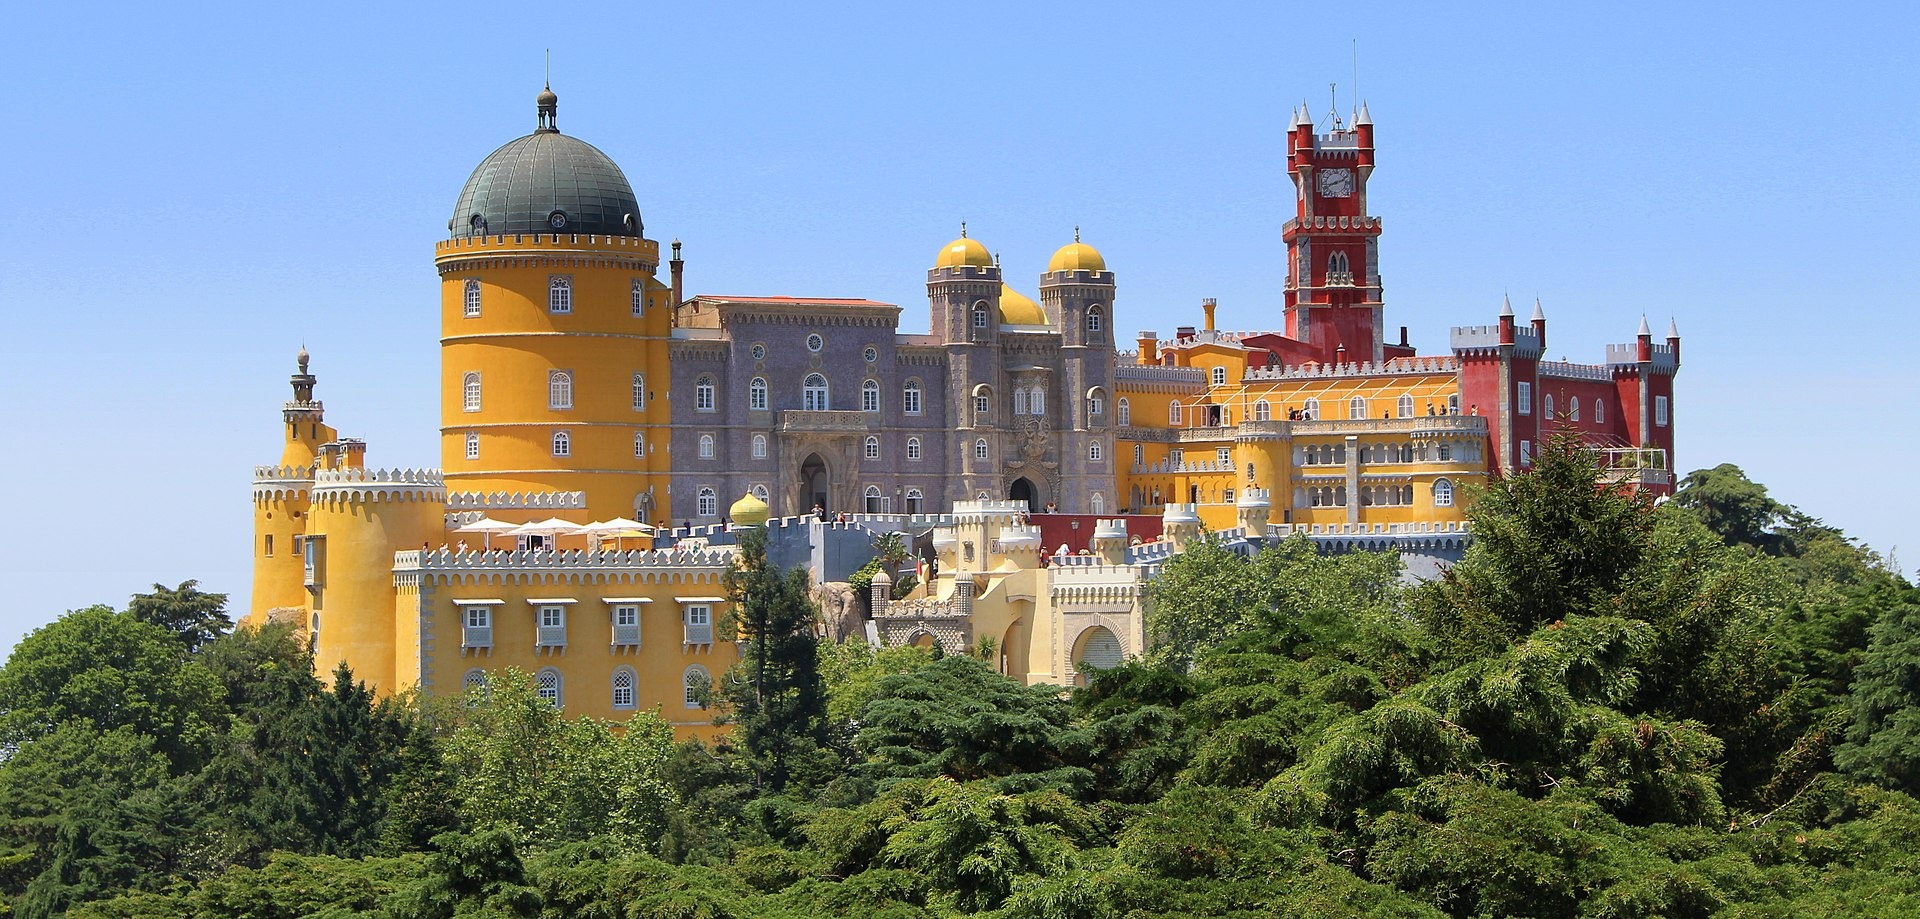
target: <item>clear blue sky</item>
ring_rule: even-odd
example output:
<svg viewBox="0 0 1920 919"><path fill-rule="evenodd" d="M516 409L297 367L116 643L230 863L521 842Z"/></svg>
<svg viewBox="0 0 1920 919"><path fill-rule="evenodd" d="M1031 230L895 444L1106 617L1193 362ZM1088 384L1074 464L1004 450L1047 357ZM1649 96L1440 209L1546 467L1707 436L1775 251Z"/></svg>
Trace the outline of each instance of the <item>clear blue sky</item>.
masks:
<svg viewBox="0 0 1920 919"><path fill-rule="evenodd" d="M902 304L908 331L925 329L924 270L964 219L1030 294L1046 257L1080 225L1119 276L1118 327L1124 332L1197 322L1200 298L1219 297L1225 327L1277 327L1283 269L1280 225L1292 209L1281 144L1290 106L1304 99L1324 118L1330 81L1350 107L1357 37L1361 88L1377 124L1379 162L1369 200L1388 228L1381 246L1389 314L1425 352L1445 352L1448 326L1492 321L1503 293L1546 304L1552 356L1592 362L1648 315L1658 331L1675 317L1686 339L1676 418L1682 470L1735 461L1777 496L1881 548L1920 558L1912 464L1920 383L1912 355L1920 297L1916 14L1897 4L1455 8L1436 4L1189 5L699 4L234 5L224 9L30 4L11 11L0 41L3 219L0 223L0 424L7 511L0 533L0 649L63 611L192 577L246 605L252 465L278 460L278 413L295 349L307 343L331 423L370 442L371 464L436 465L437 281L430 258L466 174L495 146L530 130L547 47L562 128L609 152L633 181L652 237L685 240L691 292L866 297Z"/></svg>

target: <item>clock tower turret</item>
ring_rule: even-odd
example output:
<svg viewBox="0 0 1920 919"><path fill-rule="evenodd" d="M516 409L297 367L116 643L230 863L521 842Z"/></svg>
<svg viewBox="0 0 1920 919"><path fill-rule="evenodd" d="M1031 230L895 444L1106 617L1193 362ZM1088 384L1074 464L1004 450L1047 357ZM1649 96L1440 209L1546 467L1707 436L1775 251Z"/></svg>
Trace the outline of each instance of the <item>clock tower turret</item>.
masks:
<svg viewBox="0 0 1920 919"><path fill-rule="evenodd" d="M1367 212L1367 184L1374 165L1373 123L1364 102L1349 125L1332 115L1327 133L1317 133L1315 122L1305 106L1296 111L1288 136L1288 173L1296 188L1297 215L1282 227L1289 254L1285 294L1286 330L1290 337L1310 345L1327 362L1342 348L1350 361L1383 360L1382 287L1378 271L1378 240L1382 222Z"/></svg>

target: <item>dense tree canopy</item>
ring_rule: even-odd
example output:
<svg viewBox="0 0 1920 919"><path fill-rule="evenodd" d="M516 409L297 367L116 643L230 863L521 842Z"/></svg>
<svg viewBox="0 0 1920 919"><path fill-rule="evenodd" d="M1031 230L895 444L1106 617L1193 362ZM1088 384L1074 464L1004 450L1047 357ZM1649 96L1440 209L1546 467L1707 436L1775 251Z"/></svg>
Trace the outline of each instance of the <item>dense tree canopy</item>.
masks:
<svg viewBox="0 0 1920 919"><path fill-rule="evenodd" d="M1532 470L1494 482L1471 509L1478 541L1442 579L1409 586L1391 556L1322 554L1302 538L1243 555L1210 540L1171 560L1151 590L1154 654L1095 674L1078 690L1018 684L975 657L816 642L803 577L768 567L750 539L733 582L744 661L717 686L715 710L736 728L721 744L671 743L667 727L646 713L618 724L564 718L512 671L464 701L376 700L345 671L316 680L304 649L276 630L234 632L191 582L138 599L131 610L83 609L34 633L0 672L0 904L21 916L162 917L944 917L1389 917L1899 916L1920 914L1920 629L1920 594L1878 558L1725 466L1692 474L1664 507L1615 487L1576 443L1548 444Z"/></svg>

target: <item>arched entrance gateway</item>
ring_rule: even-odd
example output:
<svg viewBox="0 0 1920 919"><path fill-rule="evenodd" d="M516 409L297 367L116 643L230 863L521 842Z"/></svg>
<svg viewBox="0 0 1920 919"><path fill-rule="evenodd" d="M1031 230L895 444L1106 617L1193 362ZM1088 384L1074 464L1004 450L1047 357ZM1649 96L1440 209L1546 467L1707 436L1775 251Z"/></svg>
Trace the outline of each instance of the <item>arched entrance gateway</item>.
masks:
<svg viewBox="0 0 1920 919"><path fill-rule="evenodd" d="M810 513L816 506L824 511L831 511L829 479L826 463L818 453L810 453L802 463L799 472L800 513Z"/></svg>
<svg viewBox="0 0 1920 919"><path fill-rule="evenodd" d="M1038 511L1038 500L1035 486L1027 479L1022 477L1015 480L1010 487L1008 495L1009 500L1021 502L1025 504L1030 512Z"/></svg>

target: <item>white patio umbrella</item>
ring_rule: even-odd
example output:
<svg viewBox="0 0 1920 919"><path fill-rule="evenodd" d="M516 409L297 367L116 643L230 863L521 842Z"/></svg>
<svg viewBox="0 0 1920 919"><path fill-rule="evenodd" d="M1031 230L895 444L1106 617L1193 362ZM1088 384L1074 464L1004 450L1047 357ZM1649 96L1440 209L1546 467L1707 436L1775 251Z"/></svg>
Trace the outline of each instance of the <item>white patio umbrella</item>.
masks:
<svg viewBox="0 0 1920 919"><path fill-rule="evenodd" d="M639 537L652 535L655 528L647 524L623 517L618 517L607 521L590 523L581 529L591 537L605 538L610 537L615 539L617 549L621 540L627 537Z"/></svg>
<svg viewBox="0 0 1920 919"><path fill-rule="evenodd" d="M564 535L577 535L583 532L583 525L556 518L524 524L509 531L512 535L550 537Z"/></svg>
<svg viewBox="0 0 1920 919"><path fill-rule="evenodd" d="M486 548L491 549L491 537L497 533L507 533L515 530L522 525L497 520L484 516L476 520L455 529L455 533L479 533L484 534Z"/></svg>

